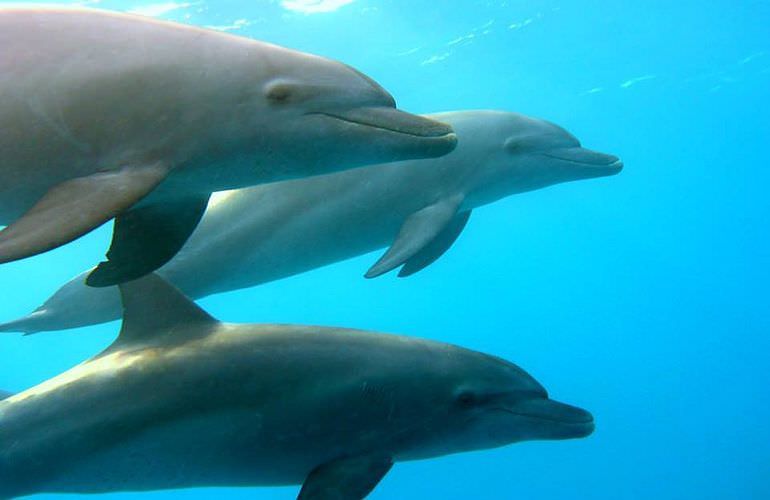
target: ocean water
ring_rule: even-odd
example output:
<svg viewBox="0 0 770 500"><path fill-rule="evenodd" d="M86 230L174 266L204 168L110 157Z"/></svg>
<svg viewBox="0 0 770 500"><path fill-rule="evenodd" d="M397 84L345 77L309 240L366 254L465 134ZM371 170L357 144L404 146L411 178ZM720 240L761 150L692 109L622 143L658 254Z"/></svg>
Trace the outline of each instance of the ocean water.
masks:
<svg viewBox="0 0 770 500"><path fill-rule="evenodd" d="M389 275L370 281L361 276L380 254L371 254L266 285L207 298L200 304L224 321L334 325L405 334L451 342L507 358L531 372L555 398L590 410L596 418L596 433L583 440L521 443L502 448L396 465L370 497L374 499L741 499L770 499L770 195L770 2L763 0L664 1L478 0L211 0L168 2L104 0L84 3L217 28L341 60L370 75L395 95L400 107L415 113L484 108L516 111L552 120L570 130L588 147L621 156L626 166L619 176L570 183L512 197L477 210L455 246L429 268L406 280ZM17 392L66 370L109 344L119 329L116 323L33 336L0 334L0 388ZM26 314L72 276L102 259L112 228L106 226L71 244L35 258L0 266L0 322ZM249 488L106 495L117 498L294 498L297 488Z"/></svg>

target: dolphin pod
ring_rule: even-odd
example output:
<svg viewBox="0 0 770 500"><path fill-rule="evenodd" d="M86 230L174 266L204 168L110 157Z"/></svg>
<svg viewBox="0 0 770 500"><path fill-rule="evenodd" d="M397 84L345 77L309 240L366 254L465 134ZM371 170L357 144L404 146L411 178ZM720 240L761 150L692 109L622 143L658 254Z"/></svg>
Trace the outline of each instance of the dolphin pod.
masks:
<svg viewBox="0 0 770 500"><path fill-rule="evenodd" d="M107 259L87 279L91 286L108 286L139 277L161 266L177 252L197 225L211 192L324 173L386 161L440 156L452 150L457 140L448 125L396 110L394 98L370 78L341 63L241 37L143 17L82 8L0 7L0 225L8 225L0 234L0 264L41 253L71 241L115 217L113 238Z"/></svg>
<svg viewBox="0 0 770 500"><path fill-rule="evenodd" d="M595 427L589 412L550 399L545 389L520 367L498 358L435 341L345 329L282 325L227 324L218 322L159 277L152 275L120 286L125 311L122 328L116 341L101 354L46 382L0 401L0 499L43 492L89 493L150 490L223 485L302 485L299 499L358 499L369 493L396 462L429 458L460 452L497 447L526 440L548 440L586 437Z"/></svg>
<svg viewBox="0 0 770 500"><path fill-rule="evenodd" d="M97 493L216 486L300 485L299 500L360 500L367 496L396 463L497 447L523 441L584 438L594 431L591 413L551 399L543 386L521 368L502 359L440 342L340 328L218 322L191 299L263 283L387 247L364 275L370 279L398 269L401 278L419 272L445 254L462 232L473 210L507 196L569 181L614 175L624 167L617 157L583 148L576 137L553 123L515 113L496 111L459 111L419 116L397 110L393 97L369 77L341 63L248 39L190 26L84 8L0 7L0 226L0 264L62 246L114 218L113 237L106 261L68 282L31 315L0 325L0 331L34 332L70 328L123 317L119 336L105 351L59 375L16 394L0 390L0 500L41 493Z"/></svg>
<svg viewBox="0 0 770 500"><path fill-rule="evenodd" d="M232 191L211 203L194 234L173 260L157 272L193 299L276 280L390 245L387 254L366 273L370 278L402 265L401 276L410 275L428 265L448 249L461 232L473 209L503 197L567 181L616 174L623 166L616 157L583 149L575 137L552 123L511 112L479 110L438 113L426 117L450 124L460 138L458 147L445 157L371 166L350 171ZM72 279L30 315L0 325L0 331L38 332L73 328L118 319L122 311L118 288L94 288L84 285L89 270ZM420 231L411 227L420 223Z"/></svg>

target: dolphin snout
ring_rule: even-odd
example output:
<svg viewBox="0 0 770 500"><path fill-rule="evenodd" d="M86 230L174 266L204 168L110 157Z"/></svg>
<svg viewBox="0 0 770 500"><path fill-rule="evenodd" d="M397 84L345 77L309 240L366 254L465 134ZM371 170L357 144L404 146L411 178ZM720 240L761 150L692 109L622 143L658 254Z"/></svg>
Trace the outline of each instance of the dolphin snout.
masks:
<svg viewBox="0 0 770 500"><path fill-rule="evenodd" d="M430 138L454 136L454 131L450 125L434 120L402 111L395 108L378 106L376 107L360 107L338 112L330 112L322 113L334 118L355 124L418 137Z"/></svg>
<svg viewBox="0 0 770 500"><path fill-rule="evenodd" d="M601 167L614 168L622 168L623 165L621 159L614 155L601 153L588 150L583 151L590 153L590 158L594 161L587 161L586 163Z"/></svg>
<svg viewBox="0 0 770 500"><path fill-rule="evenodd" d="M572 164L592 172L589 176L596 176L613 175L619 173L623 168L623 162L616 156L595 151L580 147L563 148L553 149L542 153L543 156Z"/></svg>
<svg viewBox="0 0 770 500"><path fill-rule="evenodd" d="M537 398L519 402L508 410L511 413L532 419L541 423L540 427L544 437L551 439L567 439L585 437L593 433L595 427L593 415L589 412L580 408L549 399L543 398Z"/></svg>
<svg viewBox="0 0 770 500"><path fill-rule="evenodd" d="M451 126L435 120L405 112L394 108L378 106L370 106L348 109L311 112L306 115L316 115L337 124L348 136L351 143L359 143L370 151L388 151L392 154L387 158L380 156L377 161L397 161L406 159L433 158L448 154L456 147L458 140Z"/></svg>
<svg viewBox="0 0 770 500"><path fill-rule="evenodd" d="M621 159L616 156L612 155L605 155L605 162L602 166L607 169L610 170L614 173L619 173L623 169L624 165Z"/></svg>
<svg viewBox="0 0 770 500"><path fill-rule="evenodd" d="M621 163L619 158L616 156L595 151L580 147L570 147L566 148L551 149L543 153L545 156L575 163L586 165L601 167L612 166Z"/></svg>

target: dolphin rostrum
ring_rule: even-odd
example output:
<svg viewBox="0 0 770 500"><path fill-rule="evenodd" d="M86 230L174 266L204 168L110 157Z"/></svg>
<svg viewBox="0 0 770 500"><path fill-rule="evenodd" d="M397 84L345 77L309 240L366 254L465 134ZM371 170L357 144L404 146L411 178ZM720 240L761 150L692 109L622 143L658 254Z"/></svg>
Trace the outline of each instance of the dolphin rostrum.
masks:
<svg viewBox="0 0 770 500"><path fill-rule="evenodd" d="M501 359L451 345L421 339L334 328L279 325L226 324L218 322L155 274L120 286L125 309L123 325L117 340L101 354L44 383L0 401L0 499L43 492L93 493L212 486L302 485L299 499L360 499L367 495L396 462L502 446L520 441L580 438L590 435L595 425L589 412L551 400L543 387L519 367Z"/></svg>
<svg viewBox="0 0 770 500"><path fill-rule="evenodd" d="M404 263L399 276L412 274L438 258L459 235L473 209L510 195L572 180L611 175L620 171L623 165L616 157L583 149L576 138L555 124L519 114L499 111L460 111L427 116L453 125L461 140L456 150L440 159L400 162L228 192L213 200L196 231L175 258L157 272L193 299L280 279L391 245L387 255L367 273L371 277ZM19 331L27 333L73 328L118 319L122 310L117 288L94 289L84 285L87 272L72 279L30 315L1 324L0 331Z"/></svg>
<svg viewBox="0 0 770 500"><path fill-rule="evenodd" d="M210 192L330 172L379 162L440 156L452 150L457 140L449 126L396 110L393 97L371 79L342 63L229 34L131 15L89 9L33 6L0 8L0 225L8 225L0 234L0 263L30 257L73 240L116 217L109 257L87 279L91 286L107 286L138 277L161 266L175 254L195 228L206 207Z"/></svg>

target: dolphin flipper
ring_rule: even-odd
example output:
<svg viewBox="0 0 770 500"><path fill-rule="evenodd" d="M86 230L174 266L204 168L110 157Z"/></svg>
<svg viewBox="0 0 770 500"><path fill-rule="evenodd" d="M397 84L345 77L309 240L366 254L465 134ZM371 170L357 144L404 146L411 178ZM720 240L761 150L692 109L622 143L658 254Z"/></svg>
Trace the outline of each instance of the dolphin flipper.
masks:
<svg viewBox="0 0 770 500"><path fill-rule="evenodd" d="M139 278L157 269L170 260L186 242L203 215L208 204L209 194L187 197L137 208L119 215L115 220L112 243L107 255L108 260L99 264L86 280L88 286L99 287L111 286Z"/></svg>
<svg viewBox="0 0 770 500"><path fill-rule="evenodd" d="M472 212L469 210L456 215L444 229L440 234L436 236L433 240L407 261L398 273L398 277L407 277L423 269L434 262L450 248L457 239L466 225Z"/></svg>
<svg viewBox="0 0 770 500"><path fill-rule="evenodd" d="M1 401L14 395L13 393L6 391L0 390L0 401Z"/></svg>
<svg viewBox="0 0 770 500"><path fill-rule="evenodd" d="M19 219L0 232L0 263L9 262L42 253L67 243L89 232L132 206L154 189L166 177L168 170L160 164L125 168L115 171L101 172L95 174L66 181L52 188L28 211Z"/></svg>
<svg viewBox="0 0 770 500"><path fill-rule="evenodd" d="M322 464L314 469L307 477L296 500L360 500L367 496L376 486L392 467L393 463L391 457L379 456L365 456L363 457L350 457L336 460Z"/></svg>
<svg viewBox="0 0 770 500"><path fill-rule="evenodd" d="M390 271L403 264L431 243L454 219L464 198L460 195L443 199L412 214L405 220L395 241L387 251L365 274L365 278L374 278Z"/></svg>

